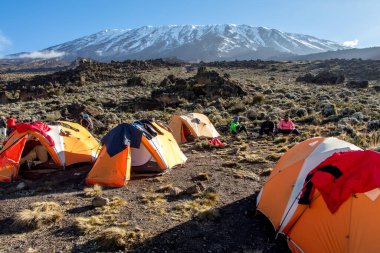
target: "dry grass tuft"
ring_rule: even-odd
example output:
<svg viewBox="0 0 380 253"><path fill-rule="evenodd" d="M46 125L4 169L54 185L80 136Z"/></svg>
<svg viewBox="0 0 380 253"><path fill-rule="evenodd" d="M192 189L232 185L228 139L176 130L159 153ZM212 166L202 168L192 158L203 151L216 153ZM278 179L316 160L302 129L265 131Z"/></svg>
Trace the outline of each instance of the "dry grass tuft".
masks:
<svg viewBox="0 0 380 253"><path fill-rule="evenodd" d="M96 184L92 187L84 188L84 195L87 197L92 197L101 196L102 192L102 187L99 185Z"/></svg>
<svg viewBox="0 0 380 253"><path fill-rule="evenodd" d="M242 166L236 162L232 160L229 160L225 162L222 164L222 167L229 168L239 168Z"/></svg>
<svg viewBox="0 0 380 253"><path fill-rule="evenodd" d="M217 146L212 145L208 140L204 139L197 139L196 138L195 143L193 146L194 149L200 151L216 149L223 148L224 146L223 147Z"/></svg>
<svg viewBox="0 0 380 253"><path fill-rule="evenodd" d="M249 155L246 155L245 158L238 162L252 163L250 164L261 163L268 163L268 161L264 158L260 156L253 154Z"/></svg>
<svg viewBox="0 0 380 253"><path fill-rule="evenodd" d="M166 202L166 200L162 195L153 193L145 193L147 194L142 194L140 198L142 203L148 205L157 205L162 204Z"/></svg>
<svg viewBox="0 0 380 253"><path fill-rule="evenodd" d="M194 180L205 181L209 180L210 178L209 174L207 173L200 173L195 177L193 178Z"/></svg>
<svg viewBox="0 0 380 253"><path fill-rule="evenodd" d="M100 247L107 250L117 250L126 246L127 244L126 238L127 234L127 230L117 227L110 227L100 232L100 233L96 238L96 240Z"/></svg>
<svg viewBox="0 0 380 253"><path fill-rule="evenodd" d="M31 205L30 209L24 209L20 211L15 214L14 223L12 224L15 228L19 228L36 229L40 228L43 226L49 225L61 219L63 215L61 208L59 204L55 202L36 202Z"/></svg>
<svg viewBox="0 0 380 253"><path fill-rule="evenodd" d="M216 206L219 201L219 194L213 190L212 189L208 189L203 193L198 195L197 198L198 199L186 201L175 206L174 209L175 211L179 212L187 217L191 216L192 215L197 215L208 210L213 207Z"/></svg>
<svg viewBox="0 0 380 253"><path fill-rule="evenodd" d="M165 185L160 187L155 191L158 193L166 193L171 192L169 191L173 189L173 185L171 184L167 184L169 185Z"/></svg>
<svg viewBox="0 0 380 253"><path fill-rule="evenodd" d="M222 168L222 171L230 173L236 178L243 178L252 180L256 181L260 181L260 177L255 173L253 172L240 169L228 168Z"/></svg>
<svg viewBox="0 0 380 253"><path fill-rule="evenodd" d="M99 233L95 240L99 244L100 248L101 248L108 251L111 250L119 250L131 245L139 241L143 238L143 234L140 228L135 228L134 231L128 231L124 229L119 227L112 226L105 229Z"/></svg>
<svg viewBox="0 0 380 253"><path fill-rule="evenodd" d="M120 196L116 196L112 198L107 205L97 208L96 207L96 211L100 214L109 214L107 215L118 214L120 211L121 207L125 206L127 203L127 201L121 197Z"/></svg>
<svg viewBox="0 0 380 253"><path fill-rule="evenodd" d="M100 227L104 225L106 221L105 221L104 217L103 217L99 215L94 215L96 216L84 217L77 217L75 220L74 225L77 229L79 231L84 234L88 234L97 230L101 228Z"/></svg>
<svg viewBox="0 0 380 253"><path fill-rule="evenodd" d="M199 200L200 205L205 206L211 207L212 206L216 205L219 201L219 195L216 191L209 189L202 194L200 199Z"/></svg>
<svg viewBox="0 0 380 253"><path fill-rule="evenodd" d="M204 211L199 212L196 216L197 216L199 220L204 221L213 221L221 217L220 212L218 209L209 208L211 209L209 209Z"/></svg>
<svg viewBox="0 0 380 253"><path fill-rule="evenodd" d="M262 170L262 172L260 174L260 176L269 176L273 170L273 168L269 168Z"/></svg>
<svg viewBox="0 0 380 253"><path fill-rule="evenodd" d="M39 251L40 250L30 247L29 247L26 252L27 253L38 253Z"/></svg>
<svg viewBox="0 0 380 253"><path fill-rule="evenodd" d="M275 144L285 143L288 142L288 138L286 137L277 137L274 141Z"/></svg>
<svg viewBox="0 0 380 253"><path fill-rule="evenodd" d="M368 140L369 138L368 145L371 150L372 149L378 150L380 147L380 131L376 131L378 132L374 132L370 134L369 133Z"/></svg>
<svg viewBox="0 0 380 253"><path fill-rule="evenodd" d="M277 162L281 157L281 155L280 154L272 153L270 154L265 158L270 161Z"/></svg>

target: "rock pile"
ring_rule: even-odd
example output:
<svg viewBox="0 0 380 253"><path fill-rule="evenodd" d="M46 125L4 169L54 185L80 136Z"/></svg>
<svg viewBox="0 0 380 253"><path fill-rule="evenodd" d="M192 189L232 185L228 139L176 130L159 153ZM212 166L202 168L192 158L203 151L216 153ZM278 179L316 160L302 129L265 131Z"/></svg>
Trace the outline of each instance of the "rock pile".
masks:
<svg viewBox="0 0 380 253"><path fill-rule="evenodd" d="M342 74L336 73L329 71L325 71L321 72L316 75L309 73L305 74L307 75L299 76L296 78L296 82L302 82L320 84L339 84L344 82L345 78L346 77Z"/></svg>
<svg viewBox="0 0 380 253"><path fill-rule="evenodd" d="M202 104L204 99L211 100L209 99L240 97L247 95L247 93L242 86L238 83L231 81L227 78L221 76L215 71L209 71L204 67L199 67L196 75L188 79L176 78L173 76L169 76L162 81L160 85L162 88L157 89L152 92L151 97L156 100L165 105L177 106L187 100L190 101L196 101Z"/></svg>

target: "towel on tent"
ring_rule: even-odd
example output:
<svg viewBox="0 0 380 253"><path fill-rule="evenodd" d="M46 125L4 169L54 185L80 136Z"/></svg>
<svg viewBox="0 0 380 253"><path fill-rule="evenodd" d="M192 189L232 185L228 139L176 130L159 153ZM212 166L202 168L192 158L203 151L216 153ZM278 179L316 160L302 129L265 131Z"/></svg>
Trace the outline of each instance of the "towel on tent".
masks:
<svg viewBox="0 0 380 253"><path fill-rule="evenodd" d="M54 141L51 136L47 134L51 129L48 125L42 122L34 122L32 123L22 123L16 124L15 128L17 132L22 133L23 133L29 130L38 132L39 133L46 139L48 140L50 146L54 146L55 145Z"/></svg>
<svg viewBox="0 0 380 253"><path fill-rule="evenodd" d="M115 127L102 138L101 143L106 146L108 153L111 157L119 153L129 146L133 148L139 148L141 143L141 139L143 134L143 132L132 125L124 123Z"/></svg>

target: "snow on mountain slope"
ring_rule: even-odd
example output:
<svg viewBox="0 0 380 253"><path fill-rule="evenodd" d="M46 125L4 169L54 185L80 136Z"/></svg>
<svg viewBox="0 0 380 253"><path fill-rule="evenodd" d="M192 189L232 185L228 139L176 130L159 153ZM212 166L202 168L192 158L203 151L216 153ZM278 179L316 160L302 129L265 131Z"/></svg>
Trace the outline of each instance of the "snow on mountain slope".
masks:
<svg viewBox="0 0 380 253"><path fill-rule="evenodd" d="M282 54L302 55L345 49L342 45L331 41L319 39L312 36L282 32L278 30L261 27L254 27L246 25L231 25L180 25L158 26L145 26L134 29L109 29L71 41L42 50L40 52L59 52L64 53L64 57L72 59L79 57L91 58L99 60L107 60L144 59L174 57L185 60L223 60L267 58Z"/></svg>

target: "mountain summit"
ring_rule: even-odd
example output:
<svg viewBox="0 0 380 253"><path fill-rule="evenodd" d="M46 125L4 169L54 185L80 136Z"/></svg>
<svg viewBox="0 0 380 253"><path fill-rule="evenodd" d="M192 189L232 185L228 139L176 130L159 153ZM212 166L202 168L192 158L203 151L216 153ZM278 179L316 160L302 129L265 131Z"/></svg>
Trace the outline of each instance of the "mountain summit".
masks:
<svg viewBox="0 0 380 253"><path fill-rule="evenodd" d="M335 42L301 34L287 33L274 29L244 25L222 24L224 25L179 25L157 26L145 26L134 29L109 29L39 51L37 55L57 55L66 59L74 59L78 57L90 58L103 61L115 60L136 59L170 58L175 57L182 60L193 61L201 60L208 61L214 60L257 59L269 59L289 55L303 55L345 49L345 47ZM20 57L29 56L26 52L15 56Z"/></svg>

